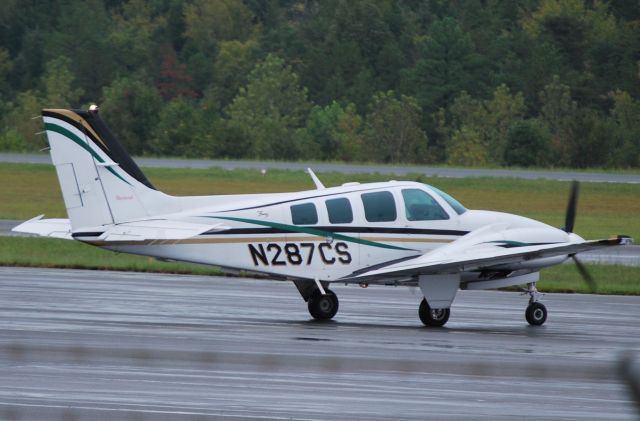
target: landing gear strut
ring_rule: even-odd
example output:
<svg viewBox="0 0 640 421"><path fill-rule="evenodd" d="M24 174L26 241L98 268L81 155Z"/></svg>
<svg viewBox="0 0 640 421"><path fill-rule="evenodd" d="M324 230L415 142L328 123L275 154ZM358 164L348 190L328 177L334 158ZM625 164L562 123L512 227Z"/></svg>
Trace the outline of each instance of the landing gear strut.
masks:
<svg viewBox="0 0 640 421"><path fill-rule="evenodd" d="M308 310L312 317L321 320L328 320L334 317L338 310L339 302L335 293L331 290L325 289L325 294L323 295L320 291L316 291L308 300Z"/></svg>
<svg viewBox="0 0 640 421"><path fill-rule="evenodd" d="M545 306L538 301L540 294L537 290L535 282L527 284L528 288L525 294L528 294L530 297L528 306L525 312L525 317L528 323L533 326L540 326L546 322L547 316L547 310Z"/></svg>
<svg viewBox="0 0 640 421"><path fill-rule="evenodd" d="M431 309L426 300L427 299L423 299L419 307L419 316L424 325L429 326L436 327L440 327L444 325L448 321L450 314L450 308L442 309Z"/></svg>

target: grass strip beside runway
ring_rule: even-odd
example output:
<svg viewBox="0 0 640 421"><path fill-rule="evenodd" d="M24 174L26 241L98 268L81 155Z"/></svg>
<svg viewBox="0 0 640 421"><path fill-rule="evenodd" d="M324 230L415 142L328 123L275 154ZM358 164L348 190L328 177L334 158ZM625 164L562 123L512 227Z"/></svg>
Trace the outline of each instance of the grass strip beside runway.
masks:
<svg viewBox="0 0 640 421"><path fill-rule="evenodd" d="M147 257L115 253L73 241L52 239L17 237L0 237L0 266L22 266L60 268L74 268L108 270L117 270L208 275L219 275L222 273L214 268L200 265L172 262L163 262ZM630 295L640 295L640 267L630 267L611 265L587 265L590 272L596 280L598 287L597 292L603 294ZM541 272L541 280L538 284L539 290L547 292L590 292L572 263L554 267Z"/></svg>

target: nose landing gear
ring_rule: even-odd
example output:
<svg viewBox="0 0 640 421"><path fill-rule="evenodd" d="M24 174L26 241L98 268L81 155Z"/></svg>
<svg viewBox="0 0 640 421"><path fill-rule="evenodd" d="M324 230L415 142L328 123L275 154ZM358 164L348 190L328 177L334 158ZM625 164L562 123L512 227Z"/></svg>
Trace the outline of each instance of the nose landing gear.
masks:
<svg viewBox="0 0 640 421"><path fill-rule="evenodd" d="M538 302L538 300L541 294L537 290L536 283L528 283L527 285L528 289L524 292L530 296L529 303L525 312L525 317L528 323L533 326L540 326L546 322L547 316L547 309L542 303Z"/></svg>

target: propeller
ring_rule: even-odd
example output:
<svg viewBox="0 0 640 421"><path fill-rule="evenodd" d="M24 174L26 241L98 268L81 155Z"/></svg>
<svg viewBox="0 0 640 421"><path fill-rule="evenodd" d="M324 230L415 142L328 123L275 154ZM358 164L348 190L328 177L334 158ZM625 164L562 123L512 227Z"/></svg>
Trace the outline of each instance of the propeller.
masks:
<svg viewBox="0 0 640 421"><path fill-rule="evenodd" d="M573 181L570 192L565 219L565 224L563 230L568 233L572 233L575 225L576 212L579 189L579 181ZM578 271L592 293L596 291L597 287L595 280L590 274L583 263L579 260L575 254L570 255L576 265Z"/></svg>
<svg viewBox="0 0 640 421"><path fill-rule="evenodd" d="M569 199L565 219L565 224L563 230L568 233L572 233L574 228L576 215L577 202L579 190L579 181L573 181L571 187Z"/></svg>
<svg viewBox="0 0 640 421"><path fill-rule="evenodd" d="M597 287L596 283L594 279L590 274L584 265L575 255L569 256L573 259L579 272L592 293L596 292Z"/></svg>

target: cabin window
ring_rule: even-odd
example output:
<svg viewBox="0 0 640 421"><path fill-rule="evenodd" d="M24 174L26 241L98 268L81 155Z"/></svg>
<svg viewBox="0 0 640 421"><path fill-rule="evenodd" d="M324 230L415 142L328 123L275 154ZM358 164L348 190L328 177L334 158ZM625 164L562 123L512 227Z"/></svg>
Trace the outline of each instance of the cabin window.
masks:
<svg viewBox="0 0 640 421"><path fill-rule="evenodd" d="M365 217L368 222L387 222L396 220L397 215L395 202L393 196L390 192L385 191L383 192L363 193L361 197L363 204L365 213Z"/></svg>
<svg viewBox="0 0 640 421"><path fill-rule="evenodd" d="M305 204L294 205L290 206L292 219L293 224L298 225L304 225L317 224L318 220L318 217L315 205L312 203L303 203Z"/></svg>
<svg viewBox="0 0 640 421"><path fill-rule="evenodd" d="M403 189L402 192L405 204L405 213L408 221L444 220L449 219L448 215L436 201L427 193L419 189Z"/></svg>
<svg viewBox="0 0 640 421"><path fill-rule="evenodd" d="M335 199L330 199L325 202L327 210L330 223L335 224L342 224L349 223L353 222L353 214L350 202L347 198L339 198Z"/></svg>

